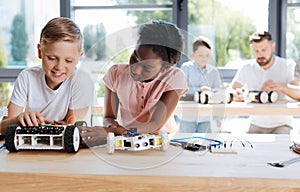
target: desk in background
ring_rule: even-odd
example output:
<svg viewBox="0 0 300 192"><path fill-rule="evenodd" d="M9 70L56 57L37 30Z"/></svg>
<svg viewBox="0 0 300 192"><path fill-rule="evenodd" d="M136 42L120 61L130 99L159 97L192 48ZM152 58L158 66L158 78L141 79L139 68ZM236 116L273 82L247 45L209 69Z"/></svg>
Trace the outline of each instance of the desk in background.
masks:
<svg viewBox="0 0 300 192"><path fill-rule="evenodd" d="M180 114L184 113L185 114L214 115L236 116L261 115L269 115L278 116L287 115L296 116L300 116L300 102L288 102L280 101L276 103L268 103L264 104L258 103L233 102L229 104L198 104L194 102L190 101L191 102L185 101L184 102L180 101L176 108L175 114Z"/></svg>
<svg viewBox="0 0 300 192"><path fill-rule="evenodd" d="M1 191L73 191L133 191L137 189L141 191L243 191L287 191L300 190L300 162L284 168L277 168L269 166L266 162L272 162L291 159L299 155L289 151L290 139L288 135L240 135L236 137L242 140L246 139L253 144L253 149L246 143L244 149L238 140L234 142L233 147L239 154L227 154L197 153L183 150L178 147L171 146L166 152L152 150L136 152L124 151L117 151L112 155L107 154L105 147L95 147L91 149L81 149L76 154L54 151L20 151L16 153L10 153L4 149L0 153L0 174L1 178L0 187ZM232 137L232 135L221 135L222 138ZM178 134L174 137L184 137Z"/></svg>
<svg viewBox="0 0 300 192"><path fill-rule="evenodd" d="M208 115L235 116L261 115L271 115L278 116L287 115L296 116L300 116L300 102L291 102L279 101L275 103L268 103L264 104L258 103L233 102L229 104L199 104L192 101L179 101L179 102L175 110L175 114L180 115L184 114L187 115L191 114L192 115L198 114L199 115ZM103 114L103 102L100 105L92 109L92 114Z"/></svg>

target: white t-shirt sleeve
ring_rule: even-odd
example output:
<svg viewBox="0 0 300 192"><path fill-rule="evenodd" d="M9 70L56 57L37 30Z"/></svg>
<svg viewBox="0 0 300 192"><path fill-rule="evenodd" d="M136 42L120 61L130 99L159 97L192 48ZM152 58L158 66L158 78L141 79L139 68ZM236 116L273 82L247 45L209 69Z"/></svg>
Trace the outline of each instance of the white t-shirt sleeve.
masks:
<svg viewBox="0 0 300 192"><path fill-rule="evenodd" d="M296 76L295 78L295 68L296 64L295 62L291 60L287 60L287 63L288 67L287 65L288 75L288 82L286 83L289 83L294 80L295 80Z"/></svg>
<svg viewBox="0 0 300 192"><path fill-rule="evenodd" d="M72 94L69 108L73 110L79 109L87 107L95 106L97 105L97 101L95 87L95 83L92 79L89 73L83 70L78 69L78 70L73 79L71 85Z"/></svg>
<svg viewBox="0 0 300 192"><path fill-rule="evenodd" d="M244 66L240 68L237 72L232 81L232 83L238 83L242 85L243 85L247 83L247 79L246 78L250 75L248 74L247 73L246 66Z"/></svg>
<svg viewBox="0 0 300 192"><path fill-rule="evenodd" d="M24 69L18 76L15 82L14 87L10 100L12 103L21 107L25 107L28 99L28 94L27 96L28 91L27 91L29 83L29 80L26 69L25 71Z"/></svg>

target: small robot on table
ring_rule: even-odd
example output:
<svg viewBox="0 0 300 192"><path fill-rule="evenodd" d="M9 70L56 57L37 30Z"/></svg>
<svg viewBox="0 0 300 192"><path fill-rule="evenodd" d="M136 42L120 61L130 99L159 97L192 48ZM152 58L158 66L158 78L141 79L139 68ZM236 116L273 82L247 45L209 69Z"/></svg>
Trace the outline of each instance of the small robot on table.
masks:
<svg viewBox="0 0 300 192"><path fill-rule="evenodd" d="M23 127L17 124L10 125L8 126L5 138L5 146L8 151L12 152L16 152L20 150L64 150L69 153L75 153L79 150L80 142L80 134L78 126L82 126L84 122L76 122L75 125L62 125L58 123L54 123L36 126L29 126Z"/></svg>
<svg viewBox="0 0 300 192"><path fill-rule="evenodd" d="M215 90L199 91L195 92L194 95L194 101L201 104L209 104L209 103L213 104L222 103L226 104L227 103L231 103L233 100L233 93L228 92L222 89L213 89Z"/></svg>
<svg viewBox="0 0 300 192"><path fill-rule="evenodd" d="M140 151L150 149L159 149L163 151L167 150L169 143L167 132L163 131L161 131L159 135L145 134L140 134L137 130L136 128L131 128L129 131L122 136L115 136L114 133L108 133L107 138L107 150L109 154L113 154L115 150Z"/></svg>
<svg viewBox="0 0 300 192"><path fill-rule="evenodd" d="M278 98L278 93L275 91L268 92L264 91L251 90L247 90L245 91L244 92L244 98L245 102L251 102L262 103L264 104L268 102L270 103L274 103L277 102Z"/></svg>
<svg viewBox="0 0 300 192"><path fill-rule="evenodd" d="M227 103L231 103L233 100L233 93L227 92L223 90L214 90L212 91L206 91L200 92L202 91L195 92L194 97L194 101L201 104L211 104L222 103L226 104ZM243 95L245 102L249 103L251 102L258 103L262 103L264 104L268 102L273 103L277 102L278 98L278 93L275 91L268 92L264 91L251 90L243 89Z"/></svg>

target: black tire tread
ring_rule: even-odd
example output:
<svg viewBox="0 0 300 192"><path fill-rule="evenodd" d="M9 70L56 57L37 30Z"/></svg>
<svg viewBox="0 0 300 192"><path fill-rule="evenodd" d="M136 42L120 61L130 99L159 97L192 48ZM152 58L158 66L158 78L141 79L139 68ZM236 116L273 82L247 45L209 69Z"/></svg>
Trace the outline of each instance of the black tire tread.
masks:
<svg viewBox="0 0 300 192"><path fill-rule="evenodd" d="M87 123L84 121L76 121L75 123L75 127L83 126L87 126Z"/></svg>
<svg viewBox="0 0 300 192"><path fill-rule="evenodd" d="M13 125L9 125L6 132L5 139L5 146L8 151L12 152L16 152L18 151L15 146L14 141L16 128L20 125L14 124Z"/></svg>
<svg viewBox="0 0 300 192"><path fill-rule="evenodd" d="M205 96L205 102L202 104L208 104L209 100L209 98L207 94Z"/></svg>
<svg viewBox="0 0 300 192"><path fill-rule="evenodd" d="M76 126L67 126L65 131L64 134L64 147L66 152L71 153L75 153L78 151L75 151L73 143L74 143L73 138L75 127Z"/></svg>

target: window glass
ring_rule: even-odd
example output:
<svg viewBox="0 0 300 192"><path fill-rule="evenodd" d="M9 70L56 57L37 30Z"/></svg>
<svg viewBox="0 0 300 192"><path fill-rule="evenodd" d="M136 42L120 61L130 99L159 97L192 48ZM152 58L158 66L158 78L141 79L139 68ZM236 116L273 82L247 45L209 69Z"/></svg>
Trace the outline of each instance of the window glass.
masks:
<svg viewBox="0 0 300 192"><path fill-rule="evenodd" d="M0 67L25 67L33 65L37 60L36 54L37 56L36 46L42 28L49 19L60 15L59 11L59 0L42 0L44 1L36 0L18 0L0 0Z"/></svg>
<svg viewBox="0 0 300 192"><path fill-rule="evenodd" d="M137 30L140 24L148 22L152 20L165 20L171 22L172 20L172 6L167 6L164 8L159 7L163 3L171 1L164 1L156 0L155 2L160 2L150 7L142 7L138 8L130 6L132 4L138 1L132 1L96 1L98 6L102 6L110 4L114 5L128 3L126 7L99 7L95 6L87 7L81 6L74 7L74 11L72 14L76 23L80 26L84 36L84 48L85 54L80 66L91 72L95 81L100 82L96 84L98 92L97 96L100 97L104 95L104 85L102 82L102 76L108 69L112 65L118 63L128 63L130 55L136 44L137 36ZM153 3L154 1L139 1L140 5ZM83 1L74 1L75 5L82 5ZM158 9L154 7L158 6Z"/></svg>
<svg viewBox="0 0 300 192"><path fill-rule="evenodd" d="M172 0L73 0L73 5L76 6L99 6L120 5L157 5L172 4Z"/></svg>
<svg viewBox="0 0 300 192"><path fill-rule="evenodd" d="M0 107L7 106L9 101L9 97L12 91L12 87L10 83L5 82L1 82L3 83L0 83Z"/></svg>
<svg viewBox="0 0 300 192"><path fill-rule="evenodd" d="M289 0L286 2L291 3L300 3L300 0Z"/></svg>
<svg viewBox="0 0 300 192"><path fill-rule="evenodd" d="M130 52L134 47L136 40L135 36L138 25L154 19L160 19L172 22L172 1L150 0L138 1L130 0L100 1L74 0L72 5L74 11L71 15L80 26L85 36L85 57L81 65L89 69L94 75L95 80L100 79L98 74L104 74L110 65L116 63L127 63L129 58ZM207 36L211 40L213 49L212 54L214 59L212 61L214 65L236 68L243 64L243 61L252 57L248 39L250 34L257 30L268 30L268 16L269 0L188 0L188 21L187 54L190 55L192 42L195 37L201 35Z"/></svg>
<svg viewBox="0 0 300 192"><path fill-rule="evenodd" d="M252 57L248 39L251 33L257 30L268 30L268 12L269 0L192 0L188 0L188 31L190 34L188 41L188 51L190 54L193 38L200 35L208 37L213 44L212 55L214 59L212 62L218 66L223 66L237 68L243 63L243 60L248 59Z"/></svg>
<svg viewBox="0 0 300 192"><path fill-rule="evenodd" d="M12 91L14 79L12 78L6 79L7 73L16 77L20 70L16 68L23 68L39 64L40 63L37 57L37 45L42 27L46 24L46 22L52 18L60 15L60 11L59 0L42 0L44 1L36 0L18 0L0 0L0 79L1 77L0 86L0 106L6 106ZM7 68L8 72L3 68Z"/></svg>
<svg viewBox="0 0 300 192"><path fill-rule="evenodd" d="M287 12L287 22L286 41L286 57L295 61L297 61L299 58L300 37L300 7L288 7Z"/></svg>

